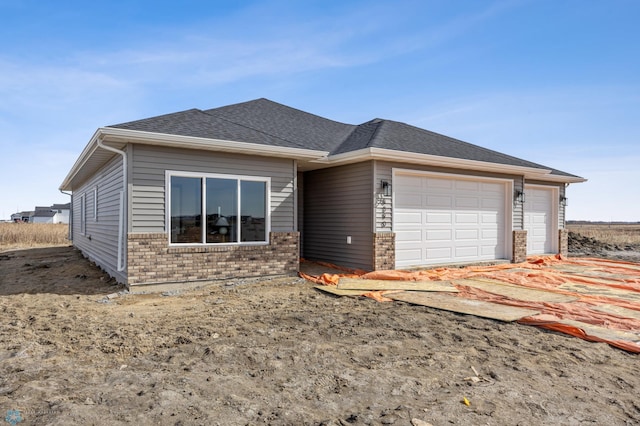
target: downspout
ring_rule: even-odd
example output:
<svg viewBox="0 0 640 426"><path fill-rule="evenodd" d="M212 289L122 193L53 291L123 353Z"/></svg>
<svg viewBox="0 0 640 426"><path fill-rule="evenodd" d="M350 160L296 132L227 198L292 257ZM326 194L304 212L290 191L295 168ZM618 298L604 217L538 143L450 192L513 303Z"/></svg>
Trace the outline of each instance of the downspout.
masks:
<svg viewBox="0 0 640 426"><path fill-rule="evenodd" d="M73 241L73 234L72 230L73 222L73 200L72 193L66 192L62 190L60 190L61 193L70 197L70 203L69 218L68 239L69 241Z"/></svg>
<svg viewBox="0 0 640 426"><path fill-rule="evenodd" d="M118 240L117 267L117 272L122 272L125 268L125 253L123 253L123 244L126 238L125 231L126 233L125 224L125 196L127 188L127 157L126 152L104 144L100 138L97 138L97 145L101 148L111 152L113 152L122 156L123 178L123 188L120 192Z"/></svg>

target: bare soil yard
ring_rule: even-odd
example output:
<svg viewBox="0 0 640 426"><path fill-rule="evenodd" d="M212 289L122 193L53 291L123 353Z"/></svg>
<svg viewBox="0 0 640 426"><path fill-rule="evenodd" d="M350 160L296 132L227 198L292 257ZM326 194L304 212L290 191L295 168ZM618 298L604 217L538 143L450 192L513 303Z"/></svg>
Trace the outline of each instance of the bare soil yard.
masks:
<svg viewBox="0 0 640 426"><path fill-rule="evenodd" d="M494 321L396 302L380 303L367 299L337 298L316 291L309 282L294 277L251 281L231 281L181 293L107 296L123 290L71 247L53 247L0 253L0 415L19 413L22 424L77 425L101 424L233 425L258 424L287 425L371 425L390 424L477 425L631 425L640 423L640 358L618 349L531 327Z"/></svg>

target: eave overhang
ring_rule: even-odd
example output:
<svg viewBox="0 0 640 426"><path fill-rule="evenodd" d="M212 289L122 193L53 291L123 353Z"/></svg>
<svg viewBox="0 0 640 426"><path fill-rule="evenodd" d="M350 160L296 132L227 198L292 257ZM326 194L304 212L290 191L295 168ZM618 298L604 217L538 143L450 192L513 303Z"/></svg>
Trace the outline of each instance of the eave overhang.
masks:
<svg viewBox="0 0 640 426"><path fill-rule="evenodd" d="M115 148L122 149L128 144L136 143L166 147L234 153L240 154L282 158L298 160L300 170L309 170L343 165L370 160L379 160L489 172L522 176L526 179L563 183L577 183L586 181L583 177L553 174L551 169L528 167L432 155L372 147L334 155L326 151L215 139L148 132L107 127L98 128L58 189L65 191L73 191L74 181L78 178L82 181L103 165L115 154L105 151L98 146L98 140Z"/></svg>

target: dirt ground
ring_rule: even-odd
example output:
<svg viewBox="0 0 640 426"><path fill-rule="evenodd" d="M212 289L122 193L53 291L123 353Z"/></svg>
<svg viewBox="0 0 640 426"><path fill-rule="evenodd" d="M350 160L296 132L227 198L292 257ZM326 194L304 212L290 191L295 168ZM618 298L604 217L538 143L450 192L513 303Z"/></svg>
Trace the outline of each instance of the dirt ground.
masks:
<svg viewBox="0 0 640 426"><path fill-rule="evenodd" d="M0 421L22 425L105 425L134 423L144 425L321 425L559 425L640 425L640 358L616 348L522 325L500 322L401 303L380 303L367 299L338 298L316 291L311 284L297 277L230 281L194 290L161 294L108 296L123 290L71 247L57 247L0 253Z"/></svg>

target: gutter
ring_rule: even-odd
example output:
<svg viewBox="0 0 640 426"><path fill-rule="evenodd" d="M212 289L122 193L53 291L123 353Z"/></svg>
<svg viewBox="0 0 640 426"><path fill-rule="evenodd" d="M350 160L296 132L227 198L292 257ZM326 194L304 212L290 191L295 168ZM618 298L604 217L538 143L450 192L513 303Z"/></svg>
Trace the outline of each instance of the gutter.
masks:
<svg viewBox="0 0 640 426"><path fill-rule="evenodd" d="M72 233L73 225L73 200L72 193L66 192L61 189L59 190L62 194L67 195L70 197L70 201L69 220L68 236L67 238L69 241L73 241L73 231Z"/></svg>
<svg viewBox="0 0 640 426"><path fill-rule="evenodd" d="M118 154L122 156L123 178L123 188L120 192L119 207L118 243L117 264L117 271L122 272L125 268L126 253L123 253L123 244L126 238L125 221L125 196L127 192L127 157L126 152L104 144L101 138L97 137L96 141L99 148Z"/></svg>

